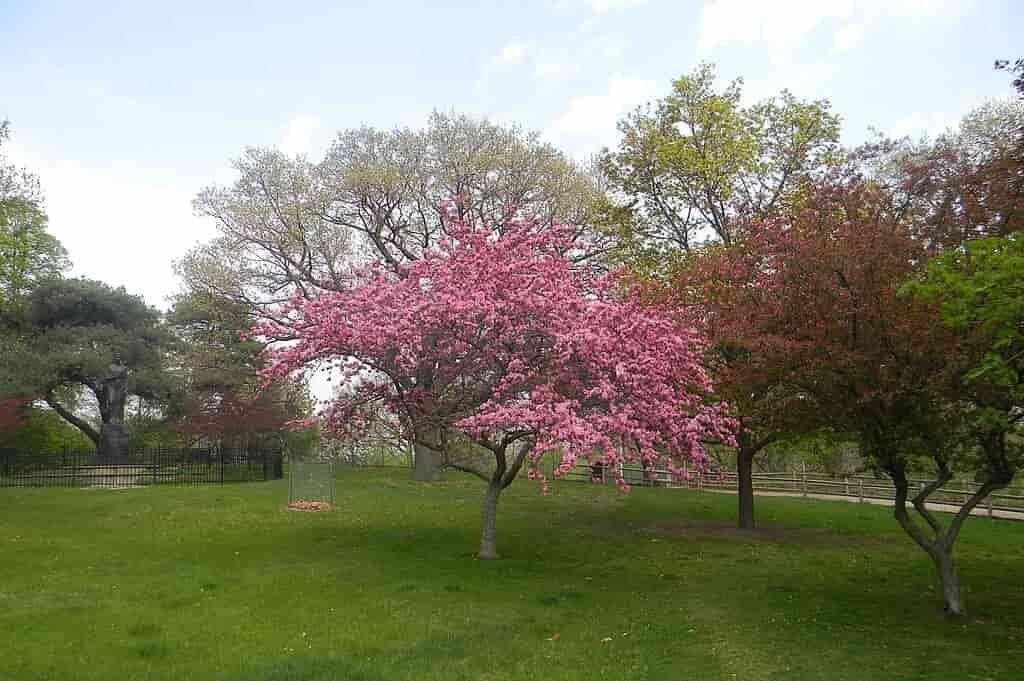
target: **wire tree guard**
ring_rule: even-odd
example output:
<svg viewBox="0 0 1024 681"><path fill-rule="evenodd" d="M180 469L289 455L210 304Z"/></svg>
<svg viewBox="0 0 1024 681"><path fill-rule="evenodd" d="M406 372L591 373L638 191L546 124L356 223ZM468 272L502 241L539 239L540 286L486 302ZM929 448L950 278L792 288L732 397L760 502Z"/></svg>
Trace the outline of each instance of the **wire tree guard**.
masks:
<svg viewBox="0 0 1024 681"><path fill-rule="evenodd" d="M331 462L314 462L292 461L289 464L289 509L293 510L316 511L328 510L334 507L336 491L336 477L335 464Z"/></svg>

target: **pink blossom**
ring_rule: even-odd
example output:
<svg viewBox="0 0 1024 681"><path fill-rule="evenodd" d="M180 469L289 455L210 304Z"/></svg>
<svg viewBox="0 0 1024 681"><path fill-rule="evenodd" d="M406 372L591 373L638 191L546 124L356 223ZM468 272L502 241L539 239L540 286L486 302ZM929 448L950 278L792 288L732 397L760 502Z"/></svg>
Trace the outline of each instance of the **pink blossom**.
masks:
<svg viewBox="0 0 1024 681"><path fill-rule="evenodd" d="M264 373L267 381L328 365L342 367L337 395L323 415L327 429L358 431L382 407L399 418L411 439L431 425L482 442L522 440L530 443L529 474L547 489L547 480L538 467L543 457L555 457L554 476L566 476L580 460L603 462L626 490L617 463L639 460L647 469L665 463L679 478L706 465L705 441L733 443L733 423L712 397L712 386L702 362L704 341L682 311L663 305L649 305L630 293L621 273L605 274L592 265L575 265L564 255L573 245L572 230L514 218L499 227L458 224L454 202L448 205L449 237L436 249L394 271L373 264L358 272L347 289L325 293L313 300L297 299L252 333L267 339L288 339L269 350L270 363Z"/></svg>

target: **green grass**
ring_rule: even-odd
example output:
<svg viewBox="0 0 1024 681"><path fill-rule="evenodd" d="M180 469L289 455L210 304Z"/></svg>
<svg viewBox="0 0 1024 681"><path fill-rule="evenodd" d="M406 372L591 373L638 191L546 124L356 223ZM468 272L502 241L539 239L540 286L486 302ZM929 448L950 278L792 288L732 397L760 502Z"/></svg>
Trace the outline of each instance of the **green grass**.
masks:
<svg viewBox="0 0 1024 681"><path fill-rule="evenodd" d="M1024 525L973 518L965 527L958 552L971 618L963 623L943 619L930 566L881 506L761 497L757 512L767 528L756 535L731 530L734 497L689 491L636 489L630 495L583 484L558 484L547 498L524 478L506 492L499 514L499 562L474 560L482 485L471 478L424 486L406 480L407 471L347 470L339 475L339 510L327 514L284 511L288 482L121 490L3 489L0 498L0 680L184 680L260 681L524 679L752 681L759 680L1019 680L1024 678Z"/></svg>

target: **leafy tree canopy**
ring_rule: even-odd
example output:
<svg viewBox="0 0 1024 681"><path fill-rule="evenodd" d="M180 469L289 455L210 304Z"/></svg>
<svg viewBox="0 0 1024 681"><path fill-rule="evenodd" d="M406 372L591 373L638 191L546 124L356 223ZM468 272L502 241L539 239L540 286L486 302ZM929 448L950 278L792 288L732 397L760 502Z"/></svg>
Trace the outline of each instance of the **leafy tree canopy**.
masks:
<svg viewBox="0 0 1024 681"><path fill-rule="evenodd" d="M676 80L668 97L633 112L618 124L623 137L618 149L603 152L600 164L615 194L635 211L636 218L628 224L626 236L636 262L658 268L658 260L667 253L692 250L709 239L728 244L740 237L743 218L754 216L762 217L798 197L803 184L831 162L838 148L839 122L827 101L801 101L785 90L777 96L745 108L740 102L742 81L736 79L722 90L715 89L715 70L710 64L705 64Z"/></svg>

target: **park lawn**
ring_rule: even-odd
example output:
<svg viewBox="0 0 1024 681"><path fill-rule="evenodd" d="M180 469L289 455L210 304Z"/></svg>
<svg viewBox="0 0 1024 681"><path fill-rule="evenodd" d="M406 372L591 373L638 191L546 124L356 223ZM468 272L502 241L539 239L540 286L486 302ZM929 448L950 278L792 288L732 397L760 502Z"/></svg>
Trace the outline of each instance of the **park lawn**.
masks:
<svg viewBox="0 0 1024 681"><path fill-rule="evenodd" d="M1024 523L971 519L962 533L958 554L971 617L963 623L943 619L930 564L883 507L803 499L759 498L757 511L765 529L754 535L731 529L734 497L693 491L637 489L625 496L612 488L560 482L546 498L525 478L508 489L499 509L499 562L475 561L481 482L456 476L434 485L412 483L406 470L345 469L339 474L337 511L317 514L285 511L287 481L199 487L162 487L125 490L0 489L0 680L350 681L491 679L752 681L759 680L1024 680Z"/></svg>

